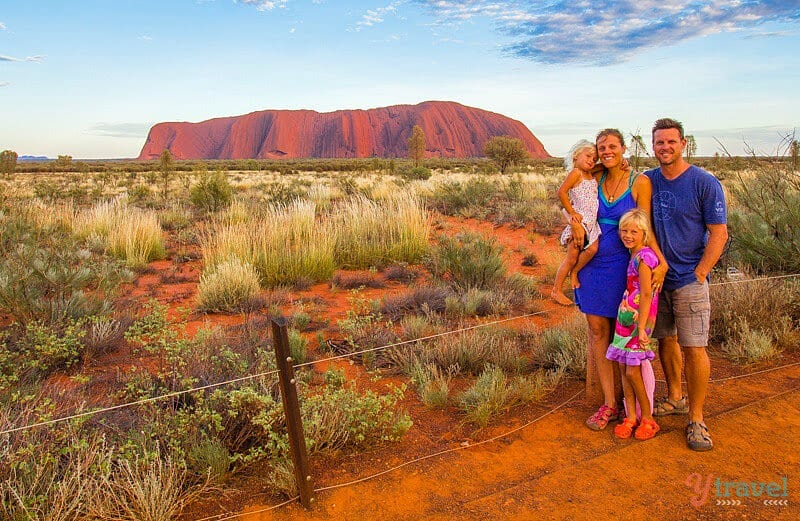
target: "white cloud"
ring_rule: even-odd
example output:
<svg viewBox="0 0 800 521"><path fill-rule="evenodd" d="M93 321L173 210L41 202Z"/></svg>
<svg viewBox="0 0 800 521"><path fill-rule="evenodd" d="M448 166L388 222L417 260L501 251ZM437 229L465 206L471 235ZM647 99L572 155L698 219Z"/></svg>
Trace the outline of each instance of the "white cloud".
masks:
<svg viewBox="0 0 800 521"><path fill-rule="evenodd" d="M511 39L511 43L504 47L504 52L510 55L544 63L580 63L605 65L622 62L649 48L675 44L685 40L714 33L735 31L757 27L766 22L797 22L800 18L800 0L673 0L668 3L658 0L555 0L550 2L479 0L454 1L436 0L417 0L434 15L439 23L461 22L478 17L487 18L493 21L498 31Z"/></svg>
<svg viewBox="0 0 800 521"><path fill-rule="evenodd" d="M12 85L11 84L11 82L7 81L0 81L0 87L4 87Z"/></svg>
<svg viewBox="0 0 800 521"><path fill-rule="evenodd" d="M145 123L110 123L100 122L84 131L88 134L107 137L122 138L130 138L145 139L150 129L150 125Z"/></svg>
<svg viewBox="0 0 800 521"><path fill-rule="evenodd" d="M0 61L21 62L27 61L34 62L42 62L45 57L41 55L30 56L23 58L18 58L4 55L0 55Z"/></svg>
<svg viewBox="0 0 800 521"><path fill-rule="evenodd" d="M403 1L396 1L384 7L380 7L373 9L368 9L362 16L361 20L355 23L355 31L359 31L364 27L370 27L384 22L387 15L396 14L398 7L404 3Z"/></svg>
<svg viewBox="0 0 800 521"><path fill-rule="evenodd" d="M258 11L270 11L276 8L284 8L289 0L238 0L238 1L244 4L255 5ZM234 0L235 3L237 0Z"/></svg>
<svg viewBox="0 0 800 521"><path fill-rule="evenodd" d="M0 22L0 30L7 30L7 26L4 23Z"/></svg>

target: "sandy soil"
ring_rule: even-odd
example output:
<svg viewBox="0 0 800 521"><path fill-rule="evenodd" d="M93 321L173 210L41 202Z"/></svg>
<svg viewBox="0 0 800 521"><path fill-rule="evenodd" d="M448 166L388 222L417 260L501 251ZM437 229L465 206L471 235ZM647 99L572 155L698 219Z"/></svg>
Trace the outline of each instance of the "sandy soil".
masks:
<svg viewBox="0 0 800 521"><path fill-rule="evenodd" d="M632 518L655 519L800 519L800 450L800 351L782 355L780 359L750 367L734 366L712 351L712 381L706 413L716 449L696 454L686 448L683 432L685 417L671 416L660 420L662 431L648 442L615 440L610 428L597 434L582 425L597 405L585 403L582 381L567 381L539 404L512 411L491 427L478 431L457 421L454 411L432 411L422 406L410 391L405 402L415 424L400 442L377 447L365 452L314 457L311 462L316 497L310 512L295 501L272 509L286 499L266 493L259 471L233 484L240 490L188 511L185 519L301 520L590 519ZM508 269L541 278L552 278L552 261L561 255L554 236L542 237L525 230L471 220L441 219L443 232L471 229L495 236L505 247ZM131 298L155 297L172 308L192 307L200 268L199 260L179 264L161 260L130 289ZM300 301L314 319L332 325L346 314L351 293L321 284L292 295L294 303L281 306L288 315ZM540 326L556 323L577 310L542 301L543 316L530 320ZM206 324L235 325L244 319L235 315L190 316L189 333ZM392 282L386 289L365 289L360 297L369 299L407 290L407 286ZM369 379L360 366L344 363L349 378ZM540 265L523 268L521 259L533 252ZM662 395L665 388L658 364L654 364L659 381L656 396Z"/></svg>

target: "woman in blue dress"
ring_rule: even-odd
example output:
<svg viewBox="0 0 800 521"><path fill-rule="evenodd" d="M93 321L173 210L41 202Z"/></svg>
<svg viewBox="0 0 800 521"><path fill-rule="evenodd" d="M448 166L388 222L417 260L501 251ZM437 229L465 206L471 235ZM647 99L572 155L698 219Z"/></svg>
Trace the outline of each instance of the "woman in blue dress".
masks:
<svg viewBox="0 0 800 521"><path fill-rule="evenodd" d="M643 209L650 216L652 188L648 177L636 174L623 160L625 149L623 134L616 129L604 129L598 133L596 140L599 159L606 171L600 179L598 192L599 204L597 219L602 231L599 239L598 252L578 273L574 291L577 305L586 316L588 329L588 355L596 364L598 377L603 393L604 404L585 423L593 430L603 430L609 422L618 419L619 413L615 391L615 366L604 355L613 338L614 326L618 308L626 286L626 272L630 254L623 244L618 234L619 218L629 210L636 207ZM660 264L653 273L653 291L659 291L668 266L658 245L654 243L653 248L660 260ZM581 244L583 229L578 225L573 227L573 237Z"/></svg>

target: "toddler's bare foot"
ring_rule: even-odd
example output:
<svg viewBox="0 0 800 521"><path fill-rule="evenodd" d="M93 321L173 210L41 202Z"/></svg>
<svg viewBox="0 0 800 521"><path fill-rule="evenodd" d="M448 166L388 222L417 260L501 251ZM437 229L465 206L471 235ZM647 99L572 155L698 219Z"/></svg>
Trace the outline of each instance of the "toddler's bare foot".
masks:
<svg viewBox="0 0 800 521"><path fill-rule="evenodd" d="M554 290L551 293L551 297L559 304L563 306L569 306L573 304L573 301L568 298L563 292Z"/></svg>

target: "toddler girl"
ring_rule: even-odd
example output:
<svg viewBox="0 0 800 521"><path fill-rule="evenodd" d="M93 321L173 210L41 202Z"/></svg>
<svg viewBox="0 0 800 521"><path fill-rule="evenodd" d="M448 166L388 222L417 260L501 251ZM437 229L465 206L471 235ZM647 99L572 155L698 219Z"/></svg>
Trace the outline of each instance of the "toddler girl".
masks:
<svg viewBox="0 0 800 521"><path fill-rule="evenodd" d="M567 245L567 254L557 271L551 296L558 304L569 305L573 303L563 292L563 284L567 276L571 274L572 286L577 287L577 272L590 260L597 250L597 240L601 232L596 219L598 207L598 187L596 175L591 172L597 161L596 145L586 140L581 140L571 148L564 160L565 168L569 173L558 190L558 195L569 221L561 236L561 244ZM583 226L584 231L583 237L573 238L572 224Z"/></svg>
<svg viewBox="0 0 800 521"><path fill-rule="evenodd" d="M636 208L625 213L619 221L620 239L632 254L627 270L627 286L618 309L614 338L607 351L606 358L619 363L625 399L626 418L613 429L616 437L626 439L633 434L636 439L643 440L652 438L660 428L652 416L653 391L655 382L650 361L654 359L654 352L649 348L651 332L655 322L659 295L653 293L652 280L652 270L660 263L656 254L648 245L653 237L648 214L642 209ZM641 413L637 420L637 405Z"/></svg>

